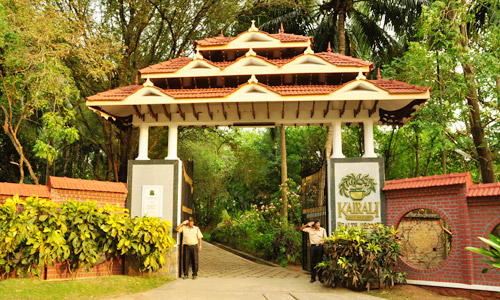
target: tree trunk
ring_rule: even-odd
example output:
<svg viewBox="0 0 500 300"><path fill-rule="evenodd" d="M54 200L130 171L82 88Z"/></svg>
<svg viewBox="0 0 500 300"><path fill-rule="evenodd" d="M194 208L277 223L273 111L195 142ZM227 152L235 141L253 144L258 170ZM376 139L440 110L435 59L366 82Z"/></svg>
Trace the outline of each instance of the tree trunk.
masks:
<svg viewBox="0 0 500 300"><path fill-rule="evenodd" d="M333 139L333 126L331 125L327 127L327 134L325 142L325 157L324 161L323 166L320 171L320 174L318 190L318 196L317 205L320 206L323 204L324 197L325 195L324 191L326 186L326 180L327 176L326 175L328 171L327 168L327 162L330 157L332 153Z"/></svg>
<svg viewBox="0 0 500 300"><path fill-rule="evenodd" d="M340 11L338 15L338 24L339 44L339 54L346 55L346 47L345 28L345 22L346 12L344 11Z"/></svg>
<svg viewBox="0 0 500 300"><path fill-rule="evenodd" d="M491 183L495 182L495 177L491 152L486 139L484 129L481 120L478 93L476 87L477 83L476 83L474 67L469 61L462 63L464 77L468 90L468 94L466 97L469 108L469 120L473 139L480 165L480 170L483 183ZM465 56L468 57L469 42L466 24L460 26L461 34L461 38L460 40Z"/></svg>
<svg viewBox="0 0 500 300"><path fill-rule="evenodd" d="M282 195L282 216L286 222L288 218L288 202L287 195L288 191L287 182L288 177L287 174L286 149L286 145L285 126L282 125L280 131L280 139L281 161L281 173Z"/></svg>
<svg viewBox="0 0 500 300"><path fill-rule="evenodd" d="M415 137L415 164L416 162L414 177L418 177L419 171L419 138L417 130L414 127Z"/></svg>
<svg viewBox="0 0 500 300"><path fill-rule="evenodd" d="M4 123L3 128L5 132L11 141L14 146L20 157L18 165L20 169L20 179L19 183L24 183L24 170L23 168L25 163L32 178L35 184L39 185L39 180L34 171L31 164L27 159L24 154L23 148L14 131L7 119L6 119ZM7 114L5 117L7 118Z"/></svg>

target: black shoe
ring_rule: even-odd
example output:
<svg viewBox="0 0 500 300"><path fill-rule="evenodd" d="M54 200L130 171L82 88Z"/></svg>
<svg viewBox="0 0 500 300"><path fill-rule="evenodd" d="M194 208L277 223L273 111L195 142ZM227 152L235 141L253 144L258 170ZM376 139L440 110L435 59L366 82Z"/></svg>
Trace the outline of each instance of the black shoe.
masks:
<svg viewBox="0 0 500 300"><path fill-rule="evenodd" d="M315 279L311 279L310 282L311 283L315 282L316 280Z"/></svg>
<svg viewBox="0 0 500 300"><path fill-rule="evenodd" d="M320 283L324 284L326 282L322 279L319 279Z"/></svg>
<svg viewBox="0 0 500 300"><path fill-rule="evenodd" d="M197 278L196 274L195 276L194 274L192 277L193 280L196 280Z"/></svg>
<svg viewBox="0 0 500 300"><path fill-rule="evenodd" d="M188 277L188 275L184 275L183 279L187 279Z"/></svg>

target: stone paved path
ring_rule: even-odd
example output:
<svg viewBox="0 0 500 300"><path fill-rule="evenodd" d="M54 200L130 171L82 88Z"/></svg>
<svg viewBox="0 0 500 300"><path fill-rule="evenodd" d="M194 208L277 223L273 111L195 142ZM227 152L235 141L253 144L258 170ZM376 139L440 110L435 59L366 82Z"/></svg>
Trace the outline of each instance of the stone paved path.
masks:
<svg viewBox="0 0 500 300"><path fill-rule="evenodd" d="M343 300L380 300L380 298L357 293L341 288L332 289L318 282L309 283L309 275L304 272L291 270L279 267L272 267L252 262L205 242L203 246L203 250L200 254L200 267L198 279L194 280L190 278L185 280L179 279L150 291L116 298L113 300L163 300L167 299L184 300L280 300L328 300L332 299Z"/></svg>

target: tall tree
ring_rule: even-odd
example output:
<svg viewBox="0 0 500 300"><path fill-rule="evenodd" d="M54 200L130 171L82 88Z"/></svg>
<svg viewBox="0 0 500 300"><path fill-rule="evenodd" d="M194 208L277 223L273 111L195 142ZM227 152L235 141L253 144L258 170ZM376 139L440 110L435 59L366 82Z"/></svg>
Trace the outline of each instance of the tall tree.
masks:
<svg viewBox="0 0 500 300"><path fill-rule="evenodd" d="M411 122L420 122L425 127L422 132L434 133L432 127L438 125L442 132L436 141L440 144L444 139L448 141L448 146L438 149L440 153L453 151L462 154L466 161L473 157L479 171L476 177L476 170L467 168L468 162L464 164L465 170L473 172L476 180L495 182L495 160L498 169L498 122L499 108L498 101L491 101L498 98L496 78L491 76L500 70L499 44L500 34L499 22L495 17L499 10L497 1L488 1L471 3L454 0L434 2L430 7L425 9L421 21L418 25L420 42L411 43L408 51L402 60L395 60L391 76L422 85L429 85L433 87L430 100L417 114ZM481 22L477 21L479 11L485 11ZM480 22L485 25L478 26Z"/></svg>
<svg viewBox="0 0 500 300"><path fill-rule="evenodd" d="M25 182L24 168L27 167L32 182L38 184L40 175L33 164L33 152L39 156L48 160L47 164L52 163L57 154L58 146L53 138L49 141L43 139L43 133L50 129L53 137L58 135L62 143L71 143L78 138L77 131L66 123L71 116L71 111L65 105L78 96L71 79L68 75L68 70L62 62L68 56L70 45L65 41L69 38L71 30L60 22L60 15L49 5L43 1L4 1L0 2L0 34L2 58L0 68L0 105L3 131L8 137L19 155L19 161L17 165L20 171L19 182ZM25 140L29 136L29 132L34 133L36 144ZM35 149L28 149L27 144Z"/></svg>

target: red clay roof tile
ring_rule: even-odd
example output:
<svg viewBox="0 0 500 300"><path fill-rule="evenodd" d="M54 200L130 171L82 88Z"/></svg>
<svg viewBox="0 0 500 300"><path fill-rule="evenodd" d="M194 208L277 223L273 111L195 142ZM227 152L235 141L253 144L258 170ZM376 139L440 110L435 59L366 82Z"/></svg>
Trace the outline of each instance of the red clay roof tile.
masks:
<svg viewBox="0 0 500 300"><path fill-rule="evenodd" d="M472 181L470 173L456 173L454 174L436 175L432 176L411 178L392 180L386 181L384 186L383 191L399 190L430 187L445 186L462 184L466 184L468 186L472 186Z"/></svg>
<svg viewBox="0 0 500 300"><path fill-rule="evenodd" d="M52 188L58 189L81 190L96 191L109 192L113 192L126 194L128 191L126 183L90 180L78 179L64 177L60 177L50 176L49 179L48 186Z"/></svg>
<svg viewBox="0 0 500 300"><path fill-rule="evenodd" d="M239 34L235 37L228 37L218 36L195 41L195 45L204 46L218 46L225 45L229 43L241 35L247 33L246 31ZM312 42L312 37L302 36L303 35L298 35L287 33L270 34L263 31L258 31L271 37L279 40L282 42L305 42L309 40Z"/></svg>
<svg viewBox="0 0 500 300"><path fill-rule="evenodd" d="M121 87L114 89L102 92L92 96L85 98L89 101L120 101L124 99L132 94L136 91L143 87L143 85L131 85L129 86Z"/></svg>
<svg viewBox="0 0 500 300"><path fill-rule="evenodd" d="M500 182L496 182L498 183L480 184L474 185L469 188L467 195L467 197L481 197L496 196L500 196Z"/></svg>
<svg viewBox="0 0 500 300"><path fill-rule="evenodd" d="M373 67L373 63L365 61L361 59L355 58L349 56L343 55L337 53L329 52L322 52L320 53L315 53L316 56L319 57L332 64L338 66L361 67L366 66Z"/></svg>
<svg viewBox="0 0 500 300"><path fill-rule="evenodd" d="M194 59L190 58L180 57L178 58L177 58L155 64L139 70L140 74L166 73L172 73L180 69L186 65Z"/></svg>
<svg viewBox="0 0 500 300"><path fill-rule="evenodd" d="M373 67L373 63L352 57L330 52L315 53L313 54L334 65L342 67L361 67L366 66ZM143 75L147 74L170 73L174 73L188 64L193 59L189 58L177 58L175 59L159 63L140 70L138 71ZM260 58L276 66L281 67L303 55L301 54L291 58L270 59L257 55L256 57ZM204 58L204 61L222 70L246 57L242 56L233 61L213 62ZM384 84L389 84L393 81Z"/></svg>
<svg viewBox="0 0 500 300"><path fill-rule="evenodd" d="M329 94L350 83L350 81L342 85L294 85L270 86L259 84L283 96L302 95L318 95ZM194 89L190 88L178 89L168 89L164 90L157 88L159 90L175 99L196 98L208 98L225 97L247 83L235 87ZM142 85L134 85L104 92L88 97L87 100L92 101L121 101L139 89L143 87ZM379 86L380 80L368 80L377 86L388 91L391 94L399 94L403 93L412 94L419 94L428 90L428 88L409 85L403 82L395 81L391 81L390 89L386 85Z"/></svg>
<svg viewBox="0 0 500 300"><path fill-rule="evenodd" d="M42 198L50 198L51 196L50 190L47 186L43 185L22 184L1 182L0 185L0 195L12 196L17 195L24 197L34 196L34 195L38 196Z"/></svg>
<svg viewBox="0 0 500 300"><path fill-rule="evenodd" d="M431 88L427 87L422 87L395 80L381 79L375 80L367 80L382 89L385 90L391 94L403 94L422 93L427 91Z"/></svg>
<svg viewBox="0 0 500 300"><path fill-rule="evenodd" d="M285 85L283 86L265 86L269 89L283 96L304 95L308 95L315 94L313 95L329 94L335 91L344 85Z"/></svg>

